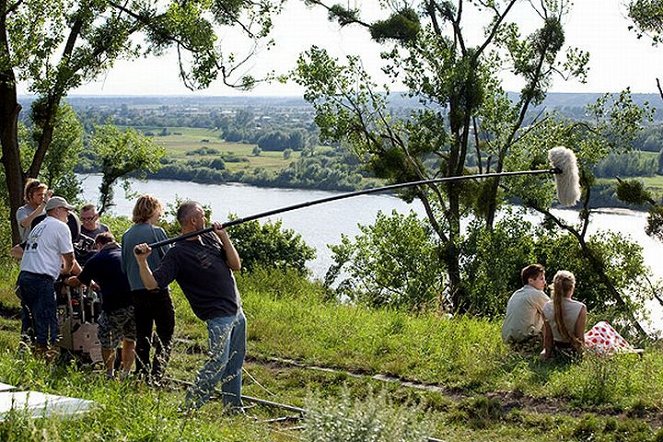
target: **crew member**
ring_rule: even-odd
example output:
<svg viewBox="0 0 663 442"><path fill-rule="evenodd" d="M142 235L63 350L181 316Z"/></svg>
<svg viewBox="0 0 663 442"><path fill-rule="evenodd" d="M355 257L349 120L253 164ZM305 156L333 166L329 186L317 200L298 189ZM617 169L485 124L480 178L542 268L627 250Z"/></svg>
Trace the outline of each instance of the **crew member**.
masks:
<svg viewBox="0 0 663 442"><path fill-rule="evenodd" d="M213 232L204 233L179 242L166 253L160 265L152 271L147 261L152 250L146 243L140 244L134 252L139 266L141 278L147 289L165 288L173 279L177 281L196 316L207 323L210 357L200 370L192 387L186 393L185 406L186 410L197 409L205 403L213 393L216 384L222 381L223 403L232 410L242 411L241 395L242 369L246 346L246 323L233 273L241 268L240 258L227 233L219 223L213 223ZM205 213L200 204L190 201L182 204L178 209L177 218L183 234L199 231L205 227Z"/></svg>
<svg viewBox="0 0 663 442"><path fill-rule="evenodd" d="M175 319L174 307L167 285L153 290L147 289L141 279L137 263L133 255L133 250L136 245L145 242L161 241L167 238L165 231L161 227L155 226L162 213L162 206L158 199L150 195L142 195L137 200L133 210L133 218L134 224L122 235L122 266L130 284L134 307L136 326L136 366L137 374L151 382L158 384L163 376L170 356L172 339L174 333ZM149 257L150 265L157 267L161 261L163 249ZM151 342L155 342L154 358L150 363ZM153 328L156 328L156 340L152 338Z"/></svg>
<svg viewBox="0 0 663 442"><path fill-rule="evenodd" d="M80 216L81 224L80 233L94 240L98 234L109 231L109 227L99 221L99 215L94 204L88 203L83 206L80 211Z"/></svg>
<svg viewBox="0 0 663 442"><path fill-rule="evenodd" d="M89 259L78 276L73 276L66 280L68 285L76 287L82 284L89 286L94 282L99 288L101 293L101 312L98 322L99 326L98 336L102 346L102 357L105 364L107 377L114 378L114 367L115 353L118 343L122 340L121 360L122 378L129 373L135 359L135 343L136 329L134 312L128 280L122 269L121 247L110 232L103 232L95 236L95 245L98 252Z"/></svg>
<svg viewBox="0 0 663 442"><path fill-rule="evenodd" d="M25 242L32 227L33 220L39 216L45 213L45 207L48 200L52 195L52 191L49 191L47 185L32 178L27 180L24 189L24 199L26 204L17 209L16 218L18 224L18 228L21 238L21 242Z"/></svg>
<svg viewBox="0 0 663 442"><path fill-rule="evenodd" d="M55 356L56 352L54 347L58 334L58 328L56 312L56 299L54 283L60 274L68 274L75 265L74 253L70 230L66 223L69 211L73 209L63 197L51 197L45 205L46 218L34 228L28 235L20 267L18 282L22 305L22 317L24 322L31 320L35 336L37 354L45 356L49 360ZM48 344L52 346L49 350Z"/></svg>

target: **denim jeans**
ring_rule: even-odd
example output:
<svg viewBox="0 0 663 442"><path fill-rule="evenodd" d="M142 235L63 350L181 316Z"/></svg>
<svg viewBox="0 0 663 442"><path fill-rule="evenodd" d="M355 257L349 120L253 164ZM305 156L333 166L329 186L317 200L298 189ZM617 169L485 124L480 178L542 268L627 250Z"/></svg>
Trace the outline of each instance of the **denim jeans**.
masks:
<svg viewBox="0 0 663 442"><path fill-rule="evenodd" d="M35 334L36 343L40 345L55 344L58 337L57 311L54 281L51 276L22 271L19 275L18 282L20 290L22 310L22 320L23 328L29 324L33 329Z"/></svg>
<svg viewBox="0 0 663 442"><path fill-rule="evenodd" d="M187 408L199 408L208 401L218 383L222 382L223 404L235 408L242 407L241 395L242 373L242 367L246 351L246 319L241 309L236 315L217 317L207 321L209 348L209 358L198 373L194 385L187 391L185 402Z"/></svg>

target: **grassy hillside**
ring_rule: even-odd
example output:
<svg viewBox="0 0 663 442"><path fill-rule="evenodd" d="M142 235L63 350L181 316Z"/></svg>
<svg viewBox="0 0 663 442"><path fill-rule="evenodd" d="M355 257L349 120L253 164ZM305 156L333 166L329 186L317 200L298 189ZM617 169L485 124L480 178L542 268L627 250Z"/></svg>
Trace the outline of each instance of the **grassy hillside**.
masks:
<svg viewBox="0 0 663 442"><path fill-rule="evenodd" d="M333 426L375 425L395 433L411 426L441 440L466 441L488 440L517 441L595 440L600 441L663 440L661 409L663 402L663 352L652 345L642 357L631 355L609 358L587 357L575 364L543 364L536 357L510 354L500 341L498 322L466 317L450 318L429 314L415 315L326 302L321 287L292 275L263 272L239 277L249 329L244 394L313 409L305 422L269 424L262 421L280 416L285 412L254 406L247 416L225 416L217 402L206 405L198 415L183 417L176 412L184 394L176 384L156 390L134 381L106 382L101 372L69 366L52 369L29 357L16 354L19 324L17 318L0 319L0 381L23 387L91 399L99 404L95 411L78 419L29 421L19 413L0 425L0 440L206 440L241 441L354 440L331 437ZM202 323L194 318L179 289L175 287L177 343L167 375L190 381L201 364L207 336ZM0 304L5 312L14 312L18 304L11 288L16 269L8 269L0 291ZM329 438L310 436L317 431L325 433ZM370 423L363 420L372 412ZM304 431L290 428L303 425Z"/></svg>

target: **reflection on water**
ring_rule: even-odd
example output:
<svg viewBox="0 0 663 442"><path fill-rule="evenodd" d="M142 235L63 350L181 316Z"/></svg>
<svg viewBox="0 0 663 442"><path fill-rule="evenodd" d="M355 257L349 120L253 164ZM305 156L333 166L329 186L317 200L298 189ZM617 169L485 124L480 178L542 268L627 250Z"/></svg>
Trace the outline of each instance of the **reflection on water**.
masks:
<svg viewBox="0 0 663 442"><path fill-rule="evenodd" d="M281 219L284 227L292 229L301 235L305 242L317 250L317 258L309 265L315 277L322 278L332 261L327 244L339 243L342 234L353 236L359 233L358 225L368 225L373 223L379 211L390 213L393 209L403 214L413 210L423 216L423 207L417 202L408 204L397 198L386 195L373 194L360 196L318 205L280 214L268 219ZM193 199L211 207L213 220L226 222L230 213L243 217L282 207L327 197L335 193L322 191L291 189L265 188L233 184L223 185L207 185L188 182L160 180L144 181L131 180L132 190L138 194L147 193L155 195L165 204L173 203L178 199ZM646 214L625 209L604 209L593 214L588 232L592 234L600 230L618 231L623 236L628 237L642 246L645 262L651 269L656 278L663 278L663 267L656 265L663 249L663 244L645 235ZM131 217L134 200L127 200L121 187L115 186L115 206L110 212ZM99 185L101 180L99 175L84 175L84 200L97 202ZM663 324L663 309L655 300L650 303L654 324ZM567 222L577 221L577 212L572 210L552 210ZM528 219L535 222L541 217L531 214Z"/></svg>

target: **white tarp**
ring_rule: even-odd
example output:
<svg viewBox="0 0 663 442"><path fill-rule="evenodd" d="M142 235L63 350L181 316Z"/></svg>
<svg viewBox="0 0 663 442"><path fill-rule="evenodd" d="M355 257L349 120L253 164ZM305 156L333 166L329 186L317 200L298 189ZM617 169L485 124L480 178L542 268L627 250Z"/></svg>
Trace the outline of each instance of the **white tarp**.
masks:
<svg viewBox="0 0 663 442"><path fill-rule="evenodd" d="M17 387L7 384L3 384L5 383L0 382L0 391L6 391L15 389Z"/></svg>
<svg viewBox="0 0 663 442"><path fill-rule="evenodd" d="M14 409L20 412L25 412L34 417L67 416L71 416L86 412L91 408L94 403L93 401L42 393L34 391L4 391L0 393L0 421L4 420L5 415L11 410ZM5 384L1 386L14 388Z"/></svg>

